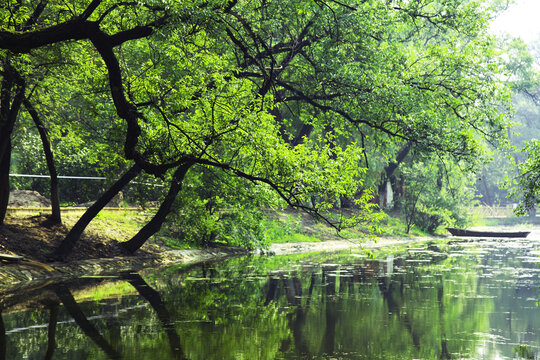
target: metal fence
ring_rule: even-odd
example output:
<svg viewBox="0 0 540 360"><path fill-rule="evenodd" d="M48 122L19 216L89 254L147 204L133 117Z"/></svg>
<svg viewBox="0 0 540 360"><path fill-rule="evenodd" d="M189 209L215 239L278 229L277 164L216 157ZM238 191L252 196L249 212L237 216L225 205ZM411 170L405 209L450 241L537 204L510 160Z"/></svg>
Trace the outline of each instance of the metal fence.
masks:
<svg viewBox="0 0 540 360"><path fill-rule="evenodd" d="M512 217L516 217L514 210L514 205L500 206L483 206L478 206L473 208L473 213L479 217L483 218L496 217L505 218Z"/></svg>

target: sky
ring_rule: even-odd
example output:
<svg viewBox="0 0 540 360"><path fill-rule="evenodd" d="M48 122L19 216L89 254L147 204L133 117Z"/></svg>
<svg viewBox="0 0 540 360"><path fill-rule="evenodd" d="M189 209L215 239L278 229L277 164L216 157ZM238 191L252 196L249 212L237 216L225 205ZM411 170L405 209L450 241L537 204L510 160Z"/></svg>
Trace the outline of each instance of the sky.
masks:
<svg viewBox="0 0 540 360"><path fill-rule="evenodd" d="M510 5L508 9L504 12L492 23L491 30L494 34L499 34L508 33L515 37L521 37L525 42L530 43L536 40L540 37L540 0L516 0L515 3Z"/></svg>

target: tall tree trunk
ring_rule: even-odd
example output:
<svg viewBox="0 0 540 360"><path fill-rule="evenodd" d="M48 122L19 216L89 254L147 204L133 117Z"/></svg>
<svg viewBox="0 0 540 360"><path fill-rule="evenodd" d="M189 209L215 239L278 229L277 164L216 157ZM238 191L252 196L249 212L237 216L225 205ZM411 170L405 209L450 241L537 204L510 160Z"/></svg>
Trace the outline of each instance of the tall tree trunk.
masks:
<svg viewBox="0 0 540 360"><path fill-rule="evenodd" d="M187 162L177 168L174 174L168 193L157 212L149 223L144 226L139 232L128 241L122 244L130 253L132 253L139 249L149 238L160 230L162 225L170 211L172 205L177 195L181 189L183 180L188 170L193 164L193 162Z"/></svg>
<svg viewBox="0 0 540 360"><path fill-rule="evenodd" d="M9 63L9 59L4 59L3 68L3 76L0 88L0 225L2 225L6 215L9 198L10 187L9 184L9 174L11 159L11 152L12 148L11 137L15 122L24 98L25 86L24 82L16 76L18 75Z"/></svg>
<svg viewBox="0 0 540 360"><path fill-rule="evenodd" d="M42 143L48 169L50 176L51 207L51 215L49 219L49 224L60 224L61 222L60 202L59 198L58 179L57 172L49 139L48 138L46 129L37 112L28 99L24 99L24 105L31 116L39 133Z"/></svg>
<svg viewBox="0 0 540 360"><path fill-rule="evenodd" d="M379 195L384 195L385 200L387 195L386 192L386 185L389 180L390 182L393 188L394 188L396 184L396 180L394 174L395 171L399 166L405 159L409 153L411 149L413 144L412 142L408 142L401 148L396 156L396 160L390 163L385 167L384 172L382 176L381 182L378 187L378 191Z"/></svg>
<svg viewBox="0 0 540 360"><path fill-rule="evenodd" d="M5 147L6 150L0 154L0 225L2 225L6 215L9 200L10 186L9 179L9 175L11 155L11 142L10 138L6 139L0 139L0 141L4 140L6 142Z"/></svg>
<svg viewBox="0 0 540 360"><path fill-rule="evenodd" d="M51 257L52 259L59 260L64 260L72 250L87 226L95 217L123 188L127 184L140 173L141 169L138 165L135 164L118 180L93 204L86 211L72 228Z"/></svg>
<svg viewBox="0 0 540 360"><path fill-rule="evenodd" d="M488 206L492 206L493 204L490 194L486 178L486 172L485 165L482 170L481 179L484 190L485 201L484 201Z"/></svg>

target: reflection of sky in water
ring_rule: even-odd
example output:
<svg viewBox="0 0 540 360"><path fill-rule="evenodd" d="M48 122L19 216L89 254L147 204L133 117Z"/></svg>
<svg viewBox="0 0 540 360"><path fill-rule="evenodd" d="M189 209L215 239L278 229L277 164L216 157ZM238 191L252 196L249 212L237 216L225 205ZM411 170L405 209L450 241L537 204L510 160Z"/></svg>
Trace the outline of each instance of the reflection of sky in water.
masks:
<svg viewBox="0 0 540 360"><path fill-rule="evenodd" d="M95 359L105 359L117 353L126 359L171 359L175 358L204 359L427 359L448 358L493 359L537 358L540 354L539 255L540 241L497 239L474 241L459 239L446 244L440 243L414 247L373 261L360 254L330 254L242 258L185 270L181 267L134 275L122 275L114 282L106 282L96 287L96 292L109 292L101 299L79 301L77 305L91 326L84 329L80 317L77 322L72 317L78 310L61 306L57 321L55 359L76 359L85 356ZM15 358L44 358L47 347L49 311L43 302L38 309L3 314L8 343L7 352ZM45 288L52 294L55 288Z"/></svg>

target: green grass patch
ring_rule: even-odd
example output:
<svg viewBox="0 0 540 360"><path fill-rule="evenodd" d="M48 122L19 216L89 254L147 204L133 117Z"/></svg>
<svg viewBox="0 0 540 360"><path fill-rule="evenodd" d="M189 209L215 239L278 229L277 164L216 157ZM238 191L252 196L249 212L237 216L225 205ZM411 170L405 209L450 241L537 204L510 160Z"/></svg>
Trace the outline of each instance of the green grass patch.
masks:
<svg viewBox="0 0 540 360"><path fill-rule="evenodd" d="M304 231L304 227L301 216L281 213L276 217L272 217L263 221L263 233L267 241L271 243L284 243L307 242L320 242L321 238L315 234L309 234Z"/></svg>
<svg viewBox="0 0 540 360"><path fill-rule="evenodd" d="M169 247L175 250L181 250L198 249L203 248L191 245L185 242L182 242L178 241L178 239L164 235L156 234L158 235L154 235L154 241L160 241L162 242Z"/></svg>
<svg viewBox="0 0 540 360"><path fill-rule="evenodd" d="M380 222L378 226L378 230L375 235L383 237L408 237L429 236L431 235L421 230L414 226L411 226L409 233L406 232L407 228L405 221L395 214L387 214L387 216ZM367 226L358 225L354 228L349 230L349 231L358 235L364 234L369 234L369 230Z"/></svg>
<svg viewBox="0 0 540 360"><path fill-rule="evenodd" d="M404 221L394 214L386 217L382 220L378 227L378 231L372 232L367 225L359 224L353 227L342 230L338 235L335 229L325 223L317 221L307 215L288 211L289 212L276 212L268 216L268 218L263 224L265 237L271 243L317 242L328 240L336 240L341 238L350 239L362 239L372 237L396 237L409 238L421 236L426 237L431 235L413 226L408 234L406 232L406 225ZM443 234L446 230L441 228L439 233Z"/></svg>
<svg viewBox="0 0 540 360"><path fill-rule="evenodd" d="M139 231L151 218L151 214L142 210L140 212L127 210L102 210L92 221L85 231L97 235L103 235L118 241L127 241ZM72 227L80 217L83 214L70 212L64 212L61 217L68 228Z"/></svg>

